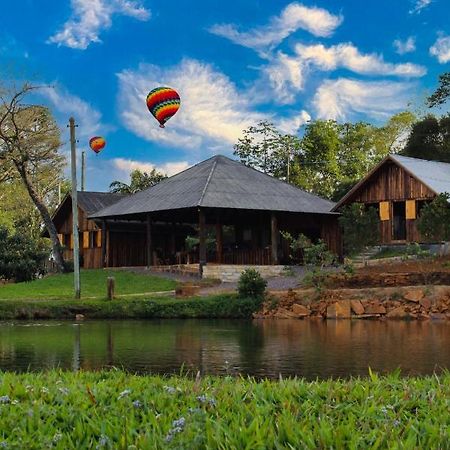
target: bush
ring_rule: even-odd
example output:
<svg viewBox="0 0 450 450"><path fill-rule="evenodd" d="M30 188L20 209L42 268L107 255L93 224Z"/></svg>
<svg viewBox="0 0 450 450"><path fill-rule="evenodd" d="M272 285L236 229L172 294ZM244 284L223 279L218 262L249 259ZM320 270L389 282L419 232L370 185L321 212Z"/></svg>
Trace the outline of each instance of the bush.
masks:
<svg viewBox="0 0 450 450"><path fill-rule="evenodd" d="M259 272L254 269L247 269L241 273L238 283L238 293L241 298L253 298L262 299L264 296L267 283L261 276Z"/></svg>
<svg viewBox="0 0 450 450"><path fill-rule="evenodd" d="M24 233L19 233L11 234L6 227L0 227L0 278L8 279L13 279L18 282L29 281L35 278L43 269L43 264L46 257L48 257L48 252L41 242L34 240Z"/></svg>

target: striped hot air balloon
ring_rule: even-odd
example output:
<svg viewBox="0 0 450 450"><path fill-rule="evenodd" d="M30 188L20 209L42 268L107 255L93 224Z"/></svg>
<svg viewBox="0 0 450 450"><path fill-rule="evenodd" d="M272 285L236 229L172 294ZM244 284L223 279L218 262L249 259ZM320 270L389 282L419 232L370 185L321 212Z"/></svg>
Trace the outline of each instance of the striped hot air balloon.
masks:
<svg viewBox="0 0 450 450"><path fill-rule="evenodd" d="M96 153L98 154L105 146L106 144L106 142L104 138L100 136L93 136L89 141L89 145L92 150Z"/></svg>
<svg viewBox="0 0 450 450"><path fill-rule="evenodd" d="M180 96L174 89L167 87L157 87L149 92L146 99L147 106L150 112L159 123L161 128L164 128L164 124L177 112L180 107Z"/></svg>

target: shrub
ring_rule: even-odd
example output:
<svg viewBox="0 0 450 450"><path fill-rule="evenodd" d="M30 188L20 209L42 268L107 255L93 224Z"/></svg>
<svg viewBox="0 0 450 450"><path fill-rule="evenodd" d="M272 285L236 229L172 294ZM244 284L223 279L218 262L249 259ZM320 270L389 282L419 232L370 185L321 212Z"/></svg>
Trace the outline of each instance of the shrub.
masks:
<svg viewBox="0 0 450 450"><path fill-rule="evenodd" d="M312 244L304 249L304 256L305 264L317 267L321 269L334 263L335 261L335 256L327 248L327 244L321 239L319 239L317 244Z"/></svg>
<svg viewBox="0 0 450 450"><path fill-rule="evenodd" d="M18 282L25 281L29 281L35 278L43 269L43 264L46 257L48 257L48 252L41 242L34 240L24 233L19 233L11 234L6 227L0 227L0 278L9 279L14 279Z"/></svg>
<svg viewBox="0 0 450 450"><path fill-rule="evenodd" d="M261 276L259 272L254 269L247 269L241 273L238 283L238 293L241 298L253 298L262 299L264 296L267 283Z"/></svg>

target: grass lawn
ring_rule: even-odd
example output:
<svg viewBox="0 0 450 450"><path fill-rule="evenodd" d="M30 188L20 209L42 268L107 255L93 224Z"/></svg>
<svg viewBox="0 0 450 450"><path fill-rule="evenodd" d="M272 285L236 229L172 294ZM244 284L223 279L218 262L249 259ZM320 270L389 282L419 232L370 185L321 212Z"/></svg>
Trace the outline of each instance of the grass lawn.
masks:
<svg viewBox="0 0 450 450"><path fill-rule="evenodd" d="M82 298L96 298L101 299L106 297L106 279L110 276L114 277L116 281L116 295L137 294L154 292L167 291L175 289L176 282L172 280L153 276L138 274L126 271L114 270L93 269L91 270L81 270L81 294ZM0 286L0 300L7 299L73 299L74 294L73 281L73 273L61 274L51 275L35 281Z"/></svg>
<svg viewBox="0 0 450 450"><path fill-rule="evenodd" d="M251 379L208 377L196 380L186 377L136 376L117 370L107 372L82 372L76 373L52 371L34 374L0 373L0 447L14 449L41 449L45 448L68 449L253 449L450 449L450 374L424 377L402 378L397 374L380 377L374 374L362 379L306 382L302 380L256 381Z"/></svg>
<svg viewBox="0 0 450 450"><path fill-rule="evenodd" d="M406 248L391 248L385 247L387 248L383 248L378 252L370 257L370 259L382 259L407 255L407 253Z"/></svg>

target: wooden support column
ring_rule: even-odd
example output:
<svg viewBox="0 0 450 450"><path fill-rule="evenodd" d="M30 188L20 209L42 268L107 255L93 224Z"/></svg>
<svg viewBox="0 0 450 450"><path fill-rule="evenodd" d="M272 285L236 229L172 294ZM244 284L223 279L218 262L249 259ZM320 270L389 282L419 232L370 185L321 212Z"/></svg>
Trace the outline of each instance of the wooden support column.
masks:
<svg viewBox="0 0 450 450"><path fill-rule="evenodd" d="M273 211L271 214L271 250L272 264L275 264L274 265L278 264L278 228L276 215Z"/></svg>
<svg viewBox="0 0 450 450"><path fill-rule="evenodd" d="M216 247L217 263L222 263L223 243L223 231L222 224L218 222L217 224L216 222Z"/></svg>
<svg viewBox="0 0 450 450"><path fill-rule="evenodd" d="M152 237L151 235L152 223L150 214L147 214L146 229L146 251L147 267L149 267L153 265L153 254Z"/></svg>
<svg viewBox="0 0 450 450"><path fill-rule="evenodd" d="M201 209L199 209L199 253L200 271L202 266L206 264L206 234L205 215L204 211Z"/></svg>
<svg viewBox="0 0 450 450"><path fill-rule="evenodd" d="M107 228L107 224L106 220L102 220L101 235L101 267L103 268L107 267L106 262L106 240Z"/></svg>

